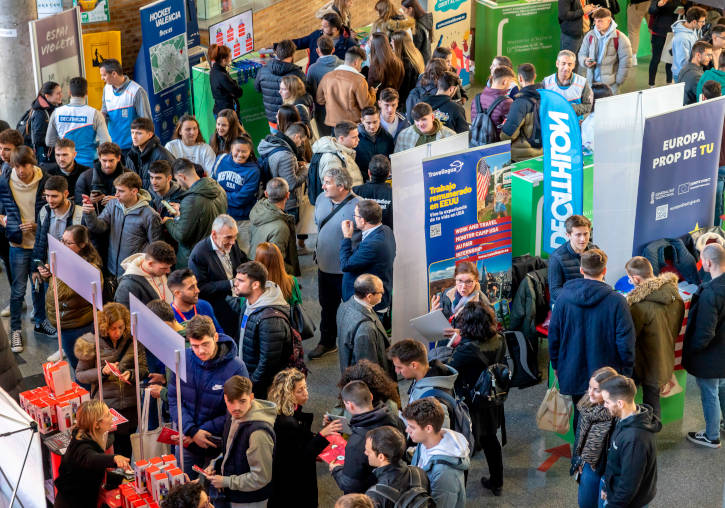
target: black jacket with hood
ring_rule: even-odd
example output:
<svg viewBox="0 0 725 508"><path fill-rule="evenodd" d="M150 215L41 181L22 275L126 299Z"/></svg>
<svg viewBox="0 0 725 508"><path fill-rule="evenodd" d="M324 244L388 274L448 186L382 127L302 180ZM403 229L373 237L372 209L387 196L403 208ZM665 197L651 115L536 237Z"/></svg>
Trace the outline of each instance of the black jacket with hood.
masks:
<svg viewBox="0 0 725 508"><path fill-rule="evenodd" d="M50 117L56 107L47 101L41 94L33 101L31 108L30 121L30 132L32 143L32 147L35 151L39 162L45 162L48 158L48 148L45 143L45 138L49 123Z"/></svg>
<svg viewBox="0 0 725 508"><path fill-rule="evenodd" d="M458 133L469 131L469 125L466 120L465 109L459 104L453 101L448 95L441 94L426 97L421 101L427 103L432 107L435 117L439 119L443 124Z"/></svg>
<svg viewBox="0 0 725 508"><path fill-rule="evenodd" d="M300 78L304 83L306 78L302 69L298 66L290 62L274 59L269 63L260 69L255 80L255 88L258 92L262 93L266 116L269 122L276 124L276 114L279 108L283 103L279 91L279 87L282 77L289 75L294 75Z"/></svg>
<svg viewBox="0 0 725 508"><path fill-rule="evenodd" d="M176 159L161 143L158 137L154 135L147 143L143 150L139 150L137 146L132 146L126 157L125 163L128 169L137 173L142 178L142 187L147 190L151 190L149 168L152 163L159 160L166 160L172 162Z"/></svg>

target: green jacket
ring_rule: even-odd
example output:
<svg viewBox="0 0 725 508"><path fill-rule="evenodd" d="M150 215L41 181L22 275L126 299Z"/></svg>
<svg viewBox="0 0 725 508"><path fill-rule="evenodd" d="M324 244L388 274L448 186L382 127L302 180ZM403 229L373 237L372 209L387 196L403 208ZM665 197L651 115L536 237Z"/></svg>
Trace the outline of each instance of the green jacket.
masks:
<svg viewBox="0 0 725 508"><path fill-rule="evenodd" d="M709 69L703 73L697 85L696 100L699 101L703 86L706 81L711 80L715 81L719 83L724 90L725 88L725 71L713 69Z"/></svg>
<svg viewBox="0 0 725 508"><path fill-rule="evenodd" d="M181 195L180 214L176 219L165 222L166 229L173 238L179 245L177 256L176 268L187 268L188 258L192 249L200 240L210 235L213 221L219 215L227 212L227 201L225 192L216 181L208 177L204 177L195 182L188 190Z"/></svg>
<svg viewBox="0 0 725 508"><path fill-rule="evenodd" d="M250 213L250 257L254 257L254 253L258 244L264 242L269 242L277 245L283 255L286 269L289 274L299 276L301 272L297 254L296 233L294 217L286 213L270 202L267 198L263 198L255 204Z"/></svg>

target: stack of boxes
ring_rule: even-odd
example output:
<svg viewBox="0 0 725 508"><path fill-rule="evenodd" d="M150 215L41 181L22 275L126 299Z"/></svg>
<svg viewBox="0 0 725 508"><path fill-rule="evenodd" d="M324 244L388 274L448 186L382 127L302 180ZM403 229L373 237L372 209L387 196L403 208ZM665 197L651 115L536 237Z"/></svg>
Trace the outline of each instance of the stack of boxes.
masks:
<svg viewBox="0 0 725 508"><path fill-rule="evenodd" d="M137 461L134 465L135 481L121 486L121 497L124 508L157 508L165 498L170 490L178 485L185 483L185 478L182 470L177 467L175 455L165 455L161 457L154 457L148 460Z"/></svg>
<svg viewBox="0 0 725 508"><path fill-rule="evenodd" d="M75 423L75 415L82 402L90 399L89 392L75 383L70 383L70 387L62 393L53 392L50 386L44 386L20 393L19 398L21 407L31 418L37 422L40 433L45 434L58 430L62 431L69 430Z"/></svg>

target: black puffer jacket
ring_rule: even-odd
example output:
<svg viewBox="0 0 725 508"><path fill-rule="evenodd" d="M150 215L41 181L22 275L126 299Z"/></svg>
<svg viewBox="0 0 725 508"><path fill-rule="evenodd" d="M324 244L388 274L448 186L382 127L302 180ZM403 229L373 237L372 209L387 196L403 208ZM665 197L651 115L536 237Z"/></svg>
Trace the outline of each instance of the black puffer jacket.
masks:
<svg viewBox="0 0 725 508"><path fill-rule="evenodd" d="M255 82L255 89L263 95L263 100L266 116L269 122L276 123L276 115L277 111L282 104L282 99L279 93L279 87L282 77L289 75L293 75L298 76L304 83L306 78L302 69L295 64L275 59L259 70Z"/></svg>
<svg viewBox="0 0 725 508"><path fill-rule="evenodd" d="M165 160L172 162L176 159L161 143L157 136L153 136L142 150L133 145L126 157L126 168L136 173L142 178L142 185L144 189L150 190L150 177L149 170L151 163L160 160Z"/></svg>
<svg viewBox="0 0 725 508"><path fill-rule="evenodd" d="M30 131L32 142L32 146L36 153L39 162L49 162L48 155L48 149L45 144L45 138L49 122L50 116L56 107L51 104L41 95L36 98L32 104L31 108L30 125Z"/></svg>
<svg viewBox="0 0 725 508"><path fill-rule="evenodd" d="M561 28L561 32L572 37L582 37L583 33L583 18L584 14L580 0L558 0L558 18Z"/></svg>
<svg viewBox="0 0 725 508"><path fill-rule="evenodd" d="M703 378L725 378L725 276L721 275L710 281L702 284L693 295L688 316L683 348L682 366L693 376Z"/></svg>
<svg viewBox="0 0 725 508"><path fill-rule="evenodd" d="M210 71L210 82L211 90L214 101L213 113L216 115L223 109L228 109L237 110L236 104L238 99L242 97L243 91L241 87L230 77L226 69L215 62Z"/></svg>

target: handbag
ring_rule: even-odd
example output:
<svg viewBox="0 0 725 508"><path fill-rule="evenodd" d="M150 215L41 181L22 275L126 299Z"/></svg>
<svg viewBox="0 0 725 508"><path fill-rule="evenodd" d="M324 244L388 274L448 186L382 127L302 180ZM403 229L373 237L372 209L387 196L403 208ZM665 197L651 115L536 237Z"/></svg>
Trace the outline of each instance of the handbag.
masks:
<svg viewBox="0 0 725 508"><path fill-rule="evenodd" d="M299 332L302 339L305 340L313 337L317 327L307 315L304 310L301 303L298 303L291 307L290 319L292 327Z"/></svg>
<svg viewBox="0 0 725 508"><path fill-rule="evenodd" d="M130 439L131 440L133 461L146 460L150 458L170 454L170 445L158 442L158 438L163 428L161 424L155 430L148 431L150 399L152 399L150 392L150 387L144 388L141 419L136 433L131 434ZM156 399L159 418L161 418L162 410L162 404L161 399ZM141 454L141 443L143 443L143 454Z"/></svg>
<svg viewBox="0 0 725 508"><path fill-rule="evenodd" d="M542 430L555 432L560 434L564 434L568 432L570 427L570 419L573 409L571 397L560 394L556 383L552 387L548 389L536 415L536 420L538 428Z"/></svg>

